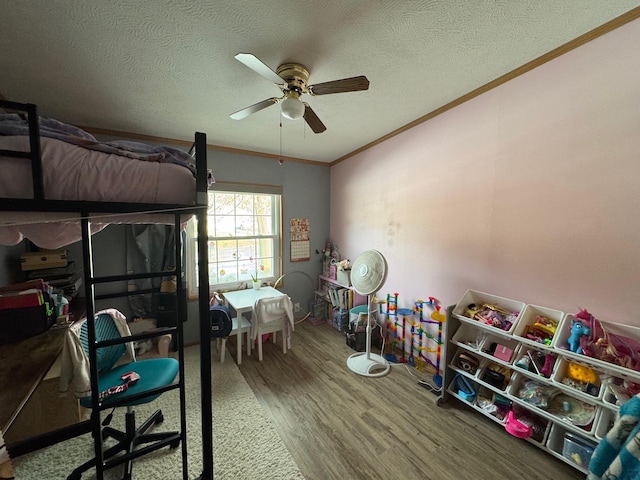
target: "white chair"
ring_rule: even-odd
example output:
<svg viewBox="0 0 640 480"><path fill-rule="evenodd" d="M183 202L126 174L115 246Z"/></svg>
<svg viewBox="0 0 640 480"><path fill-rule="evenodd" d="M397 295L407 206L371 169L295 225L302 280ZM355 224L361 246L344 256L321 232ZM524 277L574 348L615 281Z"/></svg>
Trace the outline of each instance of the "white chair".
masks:
<svg viewBox="0 0 640 480"><path fill-rule="evenodd" d="M291 345L291 333L294 327L293 305L289 296L284 295L276 297L258 299L254 305L253 330L253 340L258 339L258 349L259 361L263 361L262 335L272 333L273 335L273 343L276 343L276 332L282 331L282 339L283 353L286 354L287 350Z"/></svg>
<svg viewBox="0 0 640 480"><path fill-rule="evenodd" d="M247 355L251 354L252 323L248 319L241 315L240 320L240 327L243 333L246 333L246 341ZM220 351L220 362L224 362L226 351L226 342L228 337L217 339L218 350ZM242 337L240 334L237 338L237 364L241 365L242 347ZM232 329L228 336L238 335L238 317L232 317Z"/></svg>

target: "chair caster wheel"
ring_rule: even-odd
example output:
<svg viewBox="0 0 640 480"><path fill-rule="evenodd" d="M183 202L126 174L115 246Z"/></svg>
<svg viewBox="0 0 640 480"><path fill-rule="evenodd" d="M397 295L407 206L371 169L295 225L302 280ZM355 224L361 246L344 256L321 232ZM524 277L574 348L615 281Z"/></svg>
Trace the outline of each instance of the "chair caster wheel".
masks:
<svg viewBox="0 0 640 480"><path fill-rule="evenodd" d="M79 473L71 473L67 478L67 480L80 480L81 478L81 474Z"/></svg>
<svg viewBox="0 0 640 480"><path fill-rule="evenodd" d="M164 417L162 413L160 413L156 418L154 423L157 425L163 422L164 421Z"/></svg>
<svg viewBox="0 0 640 480"><path fill-rule="evenodd" d="M179 444L180 444L180 440L176 440L178 441L171 442L169 445L170 450L171 449L175 449L178 448Z"/></svg>

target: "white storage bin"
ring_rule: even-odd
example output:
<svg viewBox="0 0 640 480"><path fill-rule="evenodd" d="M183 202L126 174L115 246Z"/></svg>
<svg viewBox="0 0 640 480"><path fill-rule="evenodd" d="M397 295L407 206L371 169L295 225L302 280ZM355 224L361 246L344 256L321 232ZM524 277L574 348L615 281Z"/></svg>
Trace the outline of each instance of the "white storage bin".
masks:
<svg viewBox="0 0 640 480"><path fill-rule="evenodd" d="M603 392L602 399L604 404L610 406L616 410L634 396L633 394L636 390L635 384L640 383L637 379L627 377L622 375L619 377L610 377L603 381ZM632 386L626 382L634 383L633 388L629 392L629 386Z"/></svg>
<svg viewBox="0 0 640 480"><path fill-rule="evenodd" d="M485 338L488 334L486 330L479 329L467 324L460 324L460 325L453 337L452 341L460 345L464 345L475 350L479 350Z"/></svg>
<svg viewBox="0 0 640 480"><path fill-rule="evenodd" d="M517 324L514 328L513 335L521 337L523 342L536 346L546 346L551 348L553 338L565 315L565 313L561 311L540 306L527 304L522 312L519 316ZM543 337L548 338L547 342L537 340L530 335L535 332L541 332L540 334L536 333L532 336L539 336L540 340ZM537 324L549 322L552 326L551 330ZM543 317L546 322L539 322L539 317Z"/></svg>
<svg viewBox="0 0 640 480"><path fill-rule="evenodd" d="M505 392L513 373L511 369L493 361L487 360L482 365L477 375L478 379L487 384L492 386L497 389ZM497 381L488 370L490 370L503 376L503 380L501 383L497 383Z"/></svg>
<svg viewBox="0 0 640 480"><path fill-rule="evenodd" d="M592 433L595 425L597 422L601 407L585 402L580 399L561 392L557 394L558 388L529 378L521 374L517 373L512 377L512 380L507 390L508 394L519 399L525 403L544 412L557 420L562 421L572 426L578 431L583 431L587 433ZM528 397L522 394L521 390L523 386L528 380L534 382L540 387L534 396ZM545 392L544 396L538 392ZM567 405L565 410L564 406L565 401ZM544 397L544 403L540 400Z"/></svg>
<svg viewBox="0 0 640 480"><path fill-rule="evenodd" d="M567 351L571 351L568 344L568 341L571 335L571 325L573 320L576 320L573 315L567 314L562 320L555 335L552 343L552 347L560 350Z"/></svg>
<svg viewBox="0 0 640 480"><path fill-rule="evenodd" d="M480 386L476 396L475 406L485 414L493 417L499 423L504 424L510 409L510 400L507 398L483 386Z"/></svg>
<svg viewBox="0 0 640 480"><path fill-rule="evenodd" d="M483 344L480 347L484 353L494 356L497 360L507 364L511 364L515 356L519 343L516 339L507 338L490 334L485 337Z"/></svg>
<svg viewBox="0 0 640 480"><path fill-rule="evenodd" d="M601 380L602 372L601 372L586 364L572 360L570 361L562 357L559 362L553 376L554 382L558 383L570 388L575 391L577 395L587 400L596 400L602 398L604 391ZM572 381L570 377L575 377L577 381ZM574 373L570 375L572 369Z"/></svg>
<svg viewBox="0 0 640 480"><path fill-rule="evenodd" d="M596 444L589 436L577 435L565 428L560 424L552 424L546 444L547 448L556 456L565 460L566 462L576 466L580 470L585 473L587 472L588 465L582 465L575 460L579 457L572 458L570 454L573 451L571 443L571 438L575 439L577 438L581 440L581 442ZM564 442L569 437L569 443ZM564 456L565 452L570 456Z"/></svg>
<svg viewBox="0 0 640 480"><path fill-rule="evenodd" d="M475 376L480 370L480 366L482 362L482 358L462 348L458 348L458 349L453 359L452 364L455 367L465 372L470 375Z"/></svg>
<svg viewBox="0 0 640 480"><path fill-rule="evenodd" d="M473 319L470 315L468 311L469 306L473 304L479 307L484 304L495 305L509 314L515 314L516 317L508 328L501 328L499 329L511 334L517 322L517 316L521 313L526 305L522 302L472 290L467 291L453 310L453 314L459 317L474 321L492 328L498 328L486 323Z"/></svg>
<svg viewBox="0 0 640 480"><path fill-rule="evenodd" d="M474 405L479 387L479 386L476 382L461 374L457 373L453 378L449 386L448 391L470 405ZM460 382L466 382L466 384L470 386L472 392L464 392L465 388L461 388Z"/></svg>
<svg viewBox="0 0 640 480"><path fill-rule="evenodd" d="M608 408L602 408L601 413L595 428L594 433L595 437L599 440L602 440L613 426L616 418L616 413Z"/></svg>
<svg viewBox="0 0 640 480"><path fill-rule="evenodd" d="M537 376L537 375L551 380L555 369L558 363L558 355L550 351L541 350L525 345L521 345L513 361L514 368L523 370ZM528 353L532 354L529 357Z"/></svg>
<svg viewBox="0 0 640 480"><path fill-rule="evenodd" d="M519 421L521 421L532 427L532 435L527 439L531 442L541 445L545 444L552 424L549 420L534 413L515 403L512 408L514 418Z"/></svg>

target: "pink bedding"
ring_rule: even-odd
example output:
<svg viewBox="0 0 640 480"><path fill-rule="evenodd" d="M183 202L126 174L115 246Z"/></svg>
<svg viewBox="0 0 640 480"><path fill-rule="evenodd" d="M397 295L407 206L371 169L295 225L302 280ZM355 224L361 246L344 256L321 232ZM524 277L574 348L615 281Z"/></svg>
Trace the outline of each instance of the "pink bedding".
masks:
<svg viewBox="0 0 640 480"><path fill-rule="evenodd" d="M41 137L45 198L57 200L84 200L104 202L134 202L189 205L194 205L196 192L194 176L189 169L175 164L136 160L113 154L87 149L52 138ZM78 214L67 214L44 212L0 212L0 245L14 245L27 238L43 249L53 249L76 242L81 238L79 218ZM0 156L0 198L33 198L30 161ZM173 214L157 215L138 213L127 214L92 216L92 233L97 232L110 223L160 223L173 224ZM15 150L28 150L28 138L24 136L0 136L0 149Z"/></svg>

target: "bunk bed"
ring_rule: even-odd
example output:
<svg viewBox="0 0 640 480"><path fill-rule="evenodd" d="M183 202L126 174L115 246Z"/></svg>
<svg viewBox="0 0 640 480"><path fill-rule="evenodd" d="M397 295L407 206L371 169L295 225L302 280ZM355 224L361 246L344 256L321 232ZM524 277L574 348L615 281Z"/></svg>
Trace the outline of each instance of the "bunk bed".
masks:
<svg viewBox="0 0 640 480"><path fill-rule="evenodd" d="M38 118L36 105L0 100L0 108L12 113L0 117L0 245L14 245L26 238L42 248L51 249L81 241L84 270L84 281L92 392L92 418L70 429L62 429L43 439L32 439L9 453L19 454L92 431L96 458L96 478L103 479L103 471L111 467L103 458L100 414L101 406L97 389L96 351L101 346L96 341L94 321L97 301L101 300L94 287L100 284L172 274L176 279L178 295L187 295L183 283L182 262L177 261L174 271L103 276L94 276L91 235L111 223L160 223L174 225L176 259L182 255L180 230L191 216L197 217L198 233L199 296L198 300L200 347L203 470L200 479L213 479L210 328L206 218L207 196L207 166L206 135L196 131L194 145L195 166L188 155L172 148L147 146L131 142L100 143L88 133L53 120ZM176 326L130 336L127 341L144 340L168 333L175 335L179 362L179 379L175 387L180 390L183 476L188 479L187 465L182 318L186 320L186 298L176 301Z"/></svg>

